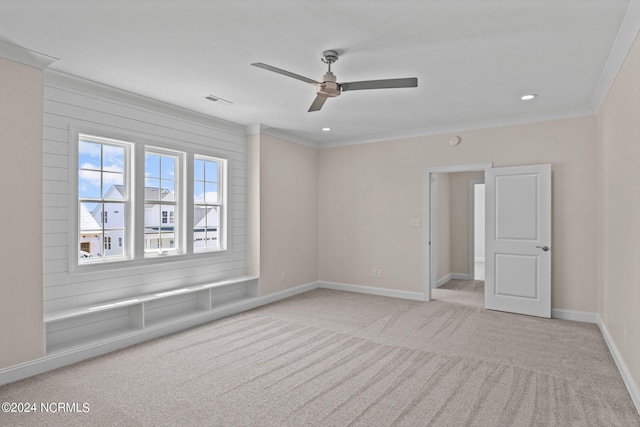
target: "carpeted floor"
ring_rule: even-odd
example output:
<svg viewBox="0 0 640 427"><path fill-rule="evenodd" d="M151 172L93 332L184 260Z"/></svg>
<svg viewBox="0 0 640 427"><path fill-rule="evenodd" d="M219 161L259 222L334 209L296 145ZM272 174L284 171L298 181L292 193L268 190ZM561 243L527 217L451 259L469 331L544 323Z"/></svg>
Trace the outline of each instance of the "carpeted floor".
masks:
<svg viewBox="0 0 640 427"><path fill-rule="evenodd" d="M0 387L0 402L71 402L88 403L88 413L56 413L0 414L0 425L129 426L446 426L580 426L587 425L640 426L640 419L596 325L545 319L482 310L482 282L452 282L433 292L434 301L428 303L319 289L172 336L159 339L15 383Z"/></svg>

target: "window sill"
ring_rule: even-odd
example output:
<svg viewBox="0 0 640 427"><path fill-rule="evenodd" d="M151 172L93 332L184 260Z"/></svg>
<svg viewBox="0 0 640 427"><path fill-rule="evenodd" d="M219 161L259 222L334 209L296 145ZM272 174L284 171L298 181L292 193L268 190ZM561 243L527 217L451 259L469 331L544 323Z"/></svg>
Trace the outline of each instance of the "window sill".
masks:
<svg viewBox="0 0 640 427"><path fill-rule="evenodd" d="M156 253L145 253L144 257L140 258L124 258L78 263L71 263L69 270L71 276L90 275L95 275L96 273L127 269L141 269L156 266L161 263L176 263L200 260L208 257L223 258L231 255L231 251L227 248L217 250L201 251L190 253L170 253L163 255Z"/></svg>

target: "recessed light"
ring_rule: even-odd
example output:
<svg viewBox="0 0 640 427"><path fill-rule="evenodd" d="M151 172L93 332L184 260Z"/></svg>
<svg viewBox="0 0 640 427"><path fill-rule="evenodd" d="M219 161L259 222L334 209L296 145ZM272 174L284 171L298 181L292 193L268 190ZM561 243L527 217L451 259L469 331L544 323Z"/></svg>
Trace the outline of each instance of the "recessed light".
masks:
<svg viewBox="0 0 640 427"><path fill-rule="evenodd" d="M527 100L531 100L537 97L537 94L528 94L521 96L521 98L520 99L525 101Z"/></svg>
<svg viewBox="0 0 640 427"><path fill-rule="evenodd" d="M324 127L321 129L323 132L327 132L331 131L331 128L330 127Z"/></svg>

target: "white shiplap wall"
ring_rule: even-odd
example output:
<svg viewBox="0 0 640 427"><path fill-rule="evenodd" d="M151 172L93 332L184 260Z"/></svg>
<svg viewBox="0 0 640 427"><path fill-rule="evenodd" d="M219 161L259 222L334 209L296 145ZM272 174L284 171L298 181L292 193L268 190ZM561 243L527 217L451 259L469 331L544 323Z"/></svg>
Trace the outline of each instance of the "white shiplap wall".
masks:
<svg viewBox="0 0 640 427"><path fill-rule="evenodd" d="M194 284L204 283L218 279L244 275L246 271L246 138L243 126L191 112L156 101L59 73L47 71L45 75L44 96L43 179L44 263L44 312L46 313ZM166 259L154 264L87 273L71 272L70 245L74 240L70 211L75 208L75 200L70 200L70 183L76 172L70 162L70 155L74 150L71 129L75 128L94 129L99 136L101 130L111 135L129 136L146 142L155 141L166 144L178 144L196 150L200 147L228 158L230 163L229 190L230 204L228 214L229 218L228 251L225 255L200 256L182 260Z"/></svg>

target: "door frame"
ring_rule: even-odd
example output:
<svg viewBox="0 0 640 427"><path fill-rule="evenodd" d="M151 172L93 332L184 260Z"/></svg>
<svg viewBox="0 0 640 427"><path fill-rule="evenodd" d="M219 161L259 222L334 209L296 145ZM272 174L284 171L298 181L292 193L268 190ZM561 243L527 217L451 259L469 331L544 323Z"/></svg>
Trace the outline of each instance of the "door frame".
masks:
<svg viewBox="0 0 640 427"><path fill-rule="evenodd" d="M424 196L423 218L424 230L423 245L424 249L423 272L423 283L424 301L431 301L431 289L437 282L437 239L437 179L435 173L469 172L474 171L484 171L493 167L493 162L488 163L479 163L428 167L424 168L423 180Z"/></svg>

